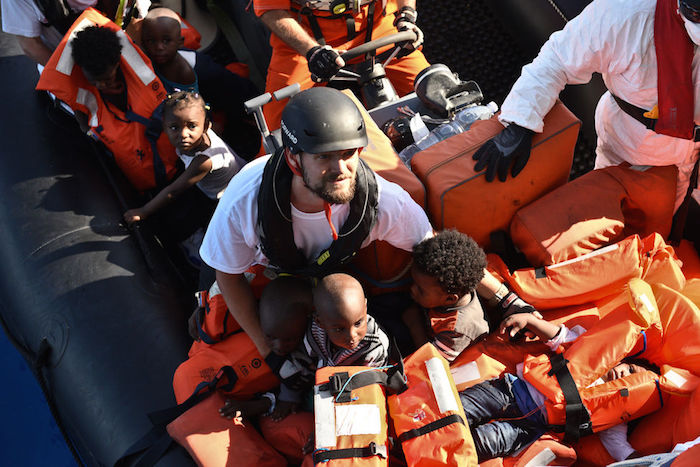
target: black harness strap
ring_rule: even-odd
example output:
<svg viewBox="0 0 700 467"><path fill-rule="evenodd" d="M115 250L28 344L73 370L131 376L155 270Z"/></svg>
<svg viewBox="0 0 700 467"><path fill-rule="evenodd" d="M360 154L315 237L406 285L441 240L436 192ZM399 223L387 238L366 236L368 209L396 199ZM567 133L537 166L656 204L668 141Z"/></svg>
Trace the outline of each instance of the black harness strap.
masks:
<svg viewBox="0 0 700 467"><path fill-rule="evenodd" d="M567 442L576 442L581 437L592 433L592 425L588 411L582 401L576 385L567 366L568 361L564 358L562 354L557 353L550 355L551 369L547 376L555 376L563 393L566 405L565 410L564 440ZM556 431L561 431L555 426L551 427Z"/></svg>
<svg viewBox="0 0 700 467"><path fill-rule="evenodd" d="M632 104L611 93L611 95L620 108L627 114L644 125L648 129L655 132L655 126L658 120L658 119L646 117L644 114L648 112L648 111ZM700 142L700 126L695 125L694 129L693 136L690 140L696 142Z"/></svg>
<svg viewBox="0 0 700 467"><path fill-rule="evenodd" d="M306 4L305 4L298 10L292 7L292 11L296 11L307 18L314 37L320 45L327 45L317 18L313 13L315 11ZM319 16L324 19L344 19L346 25L347 41L351 40L356 37L355 24L355 20L353 14L341 13L339 14L333 14L326 16ZM376 0L370 3L368 9L367 32L366 30L365 42L370 42L374 23L374 17L376 4Z"/></svg>
<svg viewBox="0 0 700 467"><path fill-rule="evenodd" d="M452 424L459 423L466 426L464 419L459 414L453 414L434 421L416 429L409 430L401 434L398 439L401 443L437 430L444 427Z"/></svg>
<svg viewBox="0 0 700 467"><path fill-rule="evenodd" d="M343 403L351 401L351 392L356 389L376 384L387 386L388 374L379 370L374 370L355 374L350 376L348 372L342 372L336 373L330 376L328 386L322 385L320 390L328 389L330 394L334 396L336 402Z"/></svg>
<svg viewBox="0 0 700 467"><path fill-rule="evenodd" d="M377 456L386 459L387 457L387 448L383 445L380 446L373 442L370 442L369 446L358 448L350 448L334 450L323 450L315 451L313 455L314 464L336 459L363 458Z"/></svg>

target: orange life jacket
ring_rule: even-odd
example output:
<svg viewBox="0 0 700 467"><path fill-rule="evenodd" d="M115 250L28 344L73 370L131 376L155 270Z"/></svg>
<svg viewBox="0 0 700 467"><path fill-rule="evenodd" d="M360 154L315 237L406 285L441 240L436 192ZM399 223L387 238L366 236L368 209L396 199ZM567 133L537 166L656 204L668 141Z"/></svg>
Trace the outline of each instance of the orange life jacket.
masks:
<svg viewBox="0 0 700 467"><path fill-rule="evenodd" d="M497 256L489 255L489 269L493 270L523 299L539 310L544 310L592 302L620 294L629 280L633 278L642 278L650 282L660 282L680 289L685 281L682 274L679 261L675 257L672 248L666 244L659 234L653 234L643 239L633 235L617 243L567 261L544 267L524 269L510 273L504 263Z"/></svg>
<svg viewBox="0 0 700 467"><path fill-rule="evenodd" d="M657 232L666 237L670 231L676 192L677 167L673 166L651 167L645 172L622 166L614 166L592 171L560 187L522 208L516 213L510 225L510 233L514 243L534 266L550 265L577 257L634 234L645 237L652 233Z"/></svg>
<svg viewBox="0 0 700 467"><path fill-rule="evenodd" d="M183 46L188 49L194 50L198 50L201 46L201 34L193 26L178 13L178 17L180 18L181 22L181 33L184 39Z"/></svg>
<svg viewBox="0 0 700 467"><path fill-rule="evenodd" d="M315 439L316 447L313 457L314 464L330 467L339 466L388 466L388 449L386 394L385 381L386 373L375 368L363 367L324 367L316 371L316 385L314 391Z"/></svg>
<svg viewBox="0 0 700 467"><path fill-rule="evenodd" d="M220 290L217 282L214 282L208 291L199 291L196 295L198 302L198 308L196 317L197 323L197 327L200 340L193 342L188 355L191 356L206 346L210 346L225 339L234 333L240 331L240 326L230 313Z"/></svg>
<svg viewBox="0 0 700 467"><path fill-rule="evenodd" d="M198 465L208 466L255 467L282 467L287 465L285 458L266 442L251 423L247 420L238 423L220 416L218 411L224 404L225 398L221 393L217 392L194 406L167 425L167 432L173 439L185 448Z"/></svg>
<svg viewBox="0 0 700 467"><path fill-rule="evenodd" d="M612 368L632 351L641 336L641 332L659 323L658 308L650 286L637 278L628 283L629 307L607 315L564 350L560 348L558 353L551 355L528 356L524 361L523 378L544 396L547 421L550 425L563 427L568 439L577 440L579 435L604 430L625 421L643 416L656 410L663 405L659 384L659 376L650 371L636 373L598 385L590 386L594 381Z"/></svg>
<svg viewBox="0 0 700 467"><path fill-rule="evenodd" d="M42 73L36 88L49 91L72 108L87 114L92 131L113 155L118 166L137 190L144 191L165 185L176 173L177 154L163 132L161 122L153 114L166 96L165 89L153 70L149 59L120 28L92 8L88 8L77 19L52 55ZM72 56L71 41L78 31L93 25L103 26L115 31L122 45L120 65L127 87L128 111L124 112L112 105L106 104L97 88L88 82L79 66L75 66Z"/></svg>
<svg viewBox="0 0 700 467"><path fill-rule="evenodd" d="M408 466L455 466L476 465L478 461L470 431L465 422L463 408L454 382L450 375L449 364L430 343L424 345L404 360L404 366L407 388L399 393L388 397L388 407L395 431L402 446Z"/></svg>
<svg viewBox="0 0 700 467"><path fill-rule="evenodd" d="M222 369L226 374L229 384L233 382L233 387L225 393L242 399L249 398L258 393L268 391L279 385L279 380L260 355L255 345L245 333L239 332L228 337L222 341L210 346L203 346L176 369L173 380L173 388L176 399L179 404L188 399L201 383L212 380Z"/></svg>

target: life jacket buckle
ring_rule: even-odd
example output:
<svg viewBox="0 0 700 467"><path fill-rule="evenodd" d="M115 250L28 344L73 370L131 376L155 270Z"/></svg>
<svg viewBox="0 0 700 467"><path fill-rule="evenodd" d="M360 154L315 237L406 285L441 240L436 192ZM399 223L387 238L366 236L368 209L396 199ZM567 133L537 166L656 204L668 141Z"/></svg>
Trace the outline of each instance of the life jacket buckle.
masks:
<svg viewBox="0 0 700 467"><path fill-rule="evenodd" d="M388 458L387 457L387 449L385 445L378 445L374 442L370 442L368 446L370 455L373 456L378 456L384 459Z"/></svg>
<svg viewBox="0 0 700 467"><path fill-rule="evenodd" d="M349 372L341 372L333 374L329 378L329 390L331 395L335 397L339 395L344 388L346 384L349 379Z"/></svg>

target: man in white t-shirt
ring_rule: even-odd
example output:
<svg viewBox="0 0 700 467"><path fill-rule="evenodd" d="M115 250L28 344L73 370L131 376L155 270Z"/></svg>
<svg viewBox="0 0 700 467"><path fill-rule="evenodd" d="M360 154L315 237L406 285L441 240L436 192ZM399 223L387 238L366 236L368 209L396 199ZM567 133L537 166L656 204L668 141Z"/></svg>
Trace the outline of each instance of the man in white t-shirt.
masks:
<svg viewBox="0 0 700 467"><path fill-rule="evenodd" d="M349 97L332 88L316 87L304 91L291 98L283 112L281 125L284 148L273 155L249 163L232 179L212 218L200 251L203 261L216 270L216 279L232 315L253 341L262 355L268 355L270 351L260 327L256 302L244 274L253 264L268 264L285 271L308 276L320 276L333 271L363 246L375 240L384 240L396 247L407 251L434 232L425 213L401 187L378 176L360 158L361 149L368 144L365 123L359 110ZM504 294L499 281L488 273L478 290L483 297L501 300ZM508 299L509 306L516 302L524 306L522 300Z"/></svg>

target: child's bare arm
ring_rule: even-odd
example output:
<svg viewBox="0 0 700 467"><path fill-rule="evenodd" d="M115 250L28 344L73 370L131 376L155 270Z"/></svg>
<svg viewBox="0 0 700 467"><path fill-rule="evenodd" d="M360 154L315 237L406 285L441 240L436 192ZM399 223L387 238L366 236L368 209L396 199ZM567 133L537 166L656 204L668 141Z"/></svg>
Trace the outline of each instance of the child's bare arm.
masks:
<svg viewBox="0 0 700 467"><path fill-rule="evenodd" d="M246 418L262 415L268 412L271 406L271 400L262 396L261 398L247 401L240 401L232 399L227 399L223 407L219 409L219 412L222 417L229 419L239 416Z"/></svg>
<svg viewBox="0 0 700 467"><path fill-rule="evenodd" d="M514 314L508 317L501 322L499 329L500 334L507 334L512 338L520 331L525 329L532 332L544 342L548 341L555 337L560 332L560 327L534 315L529 313Z"/></svg>
<svg viewBox="0 0 700 467"><path fill-rule="evenodd" d="M210 159L203 155L198 155L183 173L169 185L164 188L152 199L140 208L130 209L124 213L124 218L128 224L144 220L168 204L186 190L202 179L211 171L212 163Z"/></svg>
<svg viewBox="0 0 700 467"><path fill-rule="evenodd" d="M286 401L278 401L273 411L269 416L275 421L280 421L282 420L292 413L295 413L298 406L298 404L294 402Z"/></svg>

